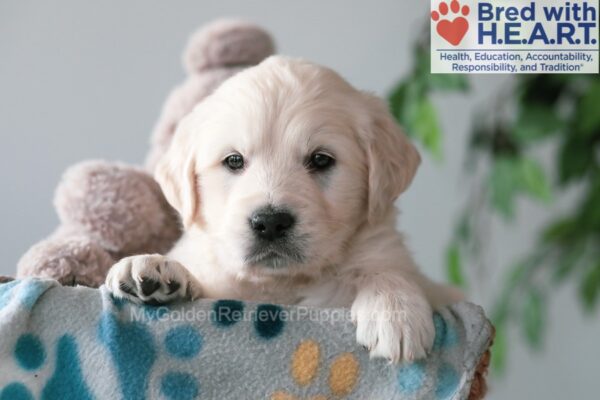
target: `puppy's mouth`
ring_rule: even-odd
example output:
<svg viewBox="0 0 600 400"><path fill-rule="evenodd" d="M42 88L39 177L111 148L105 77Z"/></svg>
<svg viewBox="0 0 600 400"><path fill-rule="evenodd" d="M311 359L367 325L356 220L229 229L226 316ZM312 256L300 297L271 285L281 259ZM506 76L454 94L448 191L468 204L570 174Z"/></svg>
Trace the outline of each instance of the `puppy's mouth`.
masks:
<svg viewBox="0 0 600 400"><path fill-rule="evenodd" d="M259 244L261 243L253 245L245 258L245 262L247 265L263 267L273 269L280 269L288 267L295 264L302 264L305 260L305 255L299 246L291 243L279 244Z"/></svg>

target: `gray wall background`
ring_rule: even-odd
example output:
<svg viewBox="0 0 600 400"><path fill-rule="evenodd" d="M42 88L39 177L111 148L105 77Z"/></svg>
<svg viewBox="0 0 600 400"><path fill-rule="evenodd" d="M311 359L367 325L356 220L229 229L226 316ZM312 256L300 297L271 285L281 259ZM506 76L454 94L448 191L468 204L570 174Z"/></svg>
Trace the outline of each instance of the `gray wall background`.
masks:
<svg viewBox="0 0 600 400"><path fill-rule="evenodd" d="M149 134L168 91L184 77L179 58L187 36L200 25L220 16L242 16L261 24L275 35L280 53L302 57L333 67L356 86L383 95L410 67L410 47L429 11L429 2L387 0L352 2L342 0L316 1L180 1L176 3L153 0L108 1L91 3L72 0L45 2L0 0L0 133L2 153L0 160L0 240L3 257L0 274L13 274L17 259L30 245L51 232L58 222L51 203L54 188L63 170L77 161L95 157L141 164L146 153ZM443 280L443 256L454 220L468 189L462 173L465 143L473 110L490 102L496 90L508 82L505 76L478 76L469 96L445 96L437 99L445 132L444 161L438 164L426 156L412 188L399 201L402 213L399 225L407 234L417 259L429 275ZM544 352L537 355L521 345L515 333L506 377L492 380L491 399L564 398L591 398L597 391L597 362L600 358L600 323L597 317L583 316L576 303L574 288L565 287L552 300L552 314ZM498 222L492 264L498 267L486 273L485 284L475 291L474 300L488 306L490 295L501 285L501 266L533 244L533 234L550 213L524 202L520 207L521 226L512 230ZM570 206L568 198L557 206Z"/></svg>

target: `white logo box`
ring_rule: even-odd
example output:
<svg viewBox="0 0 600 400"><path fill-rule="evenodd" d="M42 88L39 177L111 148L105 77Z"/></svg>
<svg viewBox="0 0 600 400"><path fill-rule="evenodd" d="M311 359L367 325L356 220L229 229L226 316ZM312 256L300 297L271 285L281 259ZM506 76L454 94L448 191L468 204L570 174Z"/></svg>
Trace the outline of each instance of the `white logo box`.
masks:
<svg viewBox="0 0 600 400"><path fill-rule="evenodd" d="M431 0L431 73L599 73L598 0L543 1L511 0L453 0L449 1Z"/></svg>

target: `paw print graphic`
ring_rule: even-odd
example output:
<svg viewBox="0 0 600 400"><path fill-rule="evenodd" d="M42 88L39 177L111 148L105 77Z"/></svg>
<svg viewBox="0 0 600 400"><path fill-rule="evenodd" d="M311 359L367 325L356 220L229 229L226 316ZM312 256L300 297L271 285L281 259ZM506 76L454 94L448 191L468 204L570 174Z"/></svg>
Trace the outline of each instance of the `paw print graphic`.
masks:
<svg viewBox="0 0 600 400"><path fill-rule="evenodd" d="M354 389L360 373L360 366L358 361L352 353L341 353L334 358L330 365L327 378L327 385L330 393L326 394L318 394L307 397L300 397L282 390L274 392L271 396L269 400L326 400L334 396L337 398L342 398L350 394ZM319 344L313 340L304 340L297 347L292 357L290 368L291 377L298 387L305 390L318 378L321 361L321 350Z"/></svg>
<svg viewBox="0 0 600 400"><path fill-rule="evenodd" d="M431 12L431 19L436 23L436 32L449 43L455 46L459 45L469 28L469 23L465 17L469 14L470 10L469 6L465 5L461 6L458 0L451 0L449 8L447 3L443 1L439 4L438 9ZM451 16L455 16L455 18L451 20Z"/></svg>

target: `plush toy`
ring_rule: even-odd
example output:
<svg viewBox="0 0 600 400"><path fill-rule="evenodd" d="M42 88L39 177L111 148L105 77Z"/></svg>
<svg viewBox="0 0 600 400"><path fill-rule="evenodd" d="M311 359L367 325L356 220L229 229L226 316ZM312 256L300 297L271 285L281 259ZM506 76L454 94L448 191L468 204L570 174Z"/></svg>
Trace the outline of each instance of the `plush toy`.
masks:
<svg viewBox="0 0 600 400"><path fill-rule="evenodd" d="M181 234L178 216L166 201L152 174L155 164L168 147L179 120L226 79L244 68L257 64L274 52L274 45L270 35L258 26L240 20L219 20L201 29L191 37L183 56L183 63L188 75L186 80L168 96L152 136L152 143L145 168L105 161L86 161L71 167L66 171L56 191L54 202L61 224L49 237L31 247L18 263L17 277L33 276L53 278L64 284L97 287L103 283L108 269L118 260L126 256L142 253L166 253Z"/></svg>

